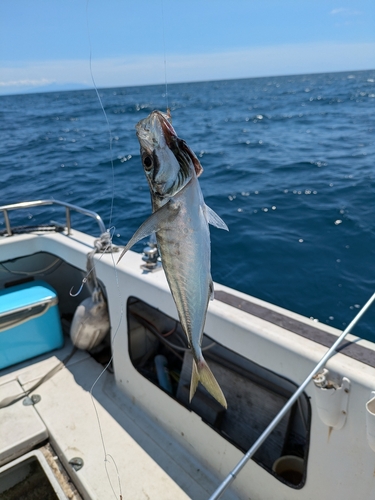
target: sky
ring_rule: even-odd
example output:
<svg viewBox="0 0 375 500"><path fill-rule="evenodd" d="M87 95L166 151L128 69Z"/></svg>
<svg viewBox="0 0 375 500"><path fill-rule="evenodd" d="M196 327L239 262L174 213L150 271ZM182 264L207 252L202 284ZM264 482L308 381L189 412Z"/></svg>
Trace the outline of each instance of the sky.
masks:
<svg viewBox="0 0 375 500"><path fill-rule="evenodd" d="M93 77L98 88L181 82L343 71L375 69L375 0L367 0L113 0L0 0L0 94L24 93L37 91L91 88L90 58Z"/></svg>

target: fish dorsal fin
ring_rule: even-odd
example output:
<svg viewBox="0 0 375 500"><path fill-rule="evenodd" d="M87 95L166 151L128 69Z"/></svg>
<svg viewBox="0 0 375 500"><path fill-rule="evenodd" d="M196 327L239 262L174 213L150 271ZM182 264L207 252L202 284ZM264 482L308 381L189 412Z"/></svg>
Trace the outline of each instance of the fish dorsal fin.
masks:
<svg viewBox="0 0 375 500"><path fill-rule="evenodd" d="M142 239L156 232L160 229L160 224L172 217L174 218L177 214L180 208L178 204L172 199L156 211L144 222L142 224L134 234L125 247L119 258L117 262L118 263L126 252L135 244Z"/></svg>
<svg viewBox="0 0 375 500"><path fill-rule="evenodd" d="M204 212L207 223L212 225L220 229L230 231L225 223L210 207L205 204L204 208Z"/></svg>

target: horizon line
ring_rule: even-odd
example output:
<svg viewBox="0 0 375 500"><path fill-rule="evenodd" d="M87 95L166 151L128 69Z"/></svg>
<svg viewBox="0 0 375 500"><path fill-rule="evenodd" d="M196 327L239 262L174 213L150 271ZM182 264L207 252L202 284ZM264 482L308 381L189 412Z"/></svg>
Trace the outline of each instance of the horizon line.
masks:
<svg viewBox="0 0 375 500"><path fill-rule="evenodd" d="M58 89L50 89L39 87L35 87L35 90L28 89L26 92L19 91L2 93L0 89L0 97L25 95L32 94L56 93L65 92L94 91L128 88L165 86L166 82L150 83L143 83L119 86L118 85L102 86L97 86L75 82L70 83L55 83L62 88ZM223 78L217 78L204 80L194 79L186 81L172 81L167 83L168 86L173 85L189 84L208 83L243 80L250 80L272 78L295 77L309 76L329 74L359 73L364 72L375 71L375 67L366 69L321 71L314 71L302 73L295 73L275 74L256 76L243 77ZM52 81L50 84L46 84L45 87L50 87L56 84ZM77 88L63 89L68 86L77 86Z"/></svg>

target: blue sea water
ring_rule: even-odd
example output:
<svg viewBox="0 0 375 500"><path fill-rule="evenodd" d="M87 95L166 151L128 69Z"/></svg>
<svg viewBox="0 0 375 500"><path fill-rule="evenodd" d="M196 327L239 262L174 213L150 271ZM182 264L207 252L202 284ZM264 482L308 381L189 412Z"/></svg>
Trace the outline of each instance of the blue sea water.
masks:
<svg viewBox="0 0 375 500"><path fill-rule="evenodd" d="M176 131L195 151L205 169L200 179L206 202L228 223L230 233L212 228L212 272L214 280L340 329L344 328L375 290L375 71L360 72L278 77L168 85L168 100ZM142 169L134 125L152 110L166 108L165 86L104 89L99 92L108 117L109 128L94 90L6 96L0 97L0 204L52 197L96 211L103 217L107 226L114 226L114 242L124 244L151 212L148 188ZM44 208L10 215L13 224L44 222L48 219L63 221L63 211ZM371 310L354 330L356 334L375 341L375 311ZM94 221L76 216L72 225L97 236L98 229Z"/></svg>

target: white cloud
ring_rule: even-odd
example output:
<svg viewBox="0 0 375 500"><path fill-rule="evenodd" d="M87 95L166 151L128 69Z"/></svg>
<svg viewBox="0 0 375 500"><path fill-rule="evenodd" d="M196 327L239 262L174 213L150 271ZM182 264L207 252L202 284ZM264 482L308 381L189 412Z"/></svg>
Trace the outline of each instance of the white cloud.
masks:
<svg viewBox="0 0 375 500"><path fill-rule="evenodd" d="M337 9L333 9L330 13L333 15L337 15L352 16L361 15L362 13L362 12L357 10L346 8L335 8Z"/></svg>
<svg viewBox="0 0 375 500"><path fill-rule="evenodd" d="M296 44L249 48L217 53L206 53L185 55L167 54L167 83L190 81L197 81L308 73L363 70L375 68L375 43L330 43ZM70 84L92 86L88 59L86 60L68 60L26 63L1 68L2 80L0 93L11 93L17 91L28 91L28 84L32 90L37 85L47 85L54 82L56 88ZM92 70L98 87L132 86L131 85L165 83L164 68L164 56L137 56L109 59L92 60Z"/></svg>
<svg viewBox="0 0 375 500"><path fill-rule="evenodd" d="M36 80L26 79L20 80L16 80L0 81L0 87L38 87L48 85L56 82L53 80L49 80L45 78L41 78L43 79Z"/></svg>

